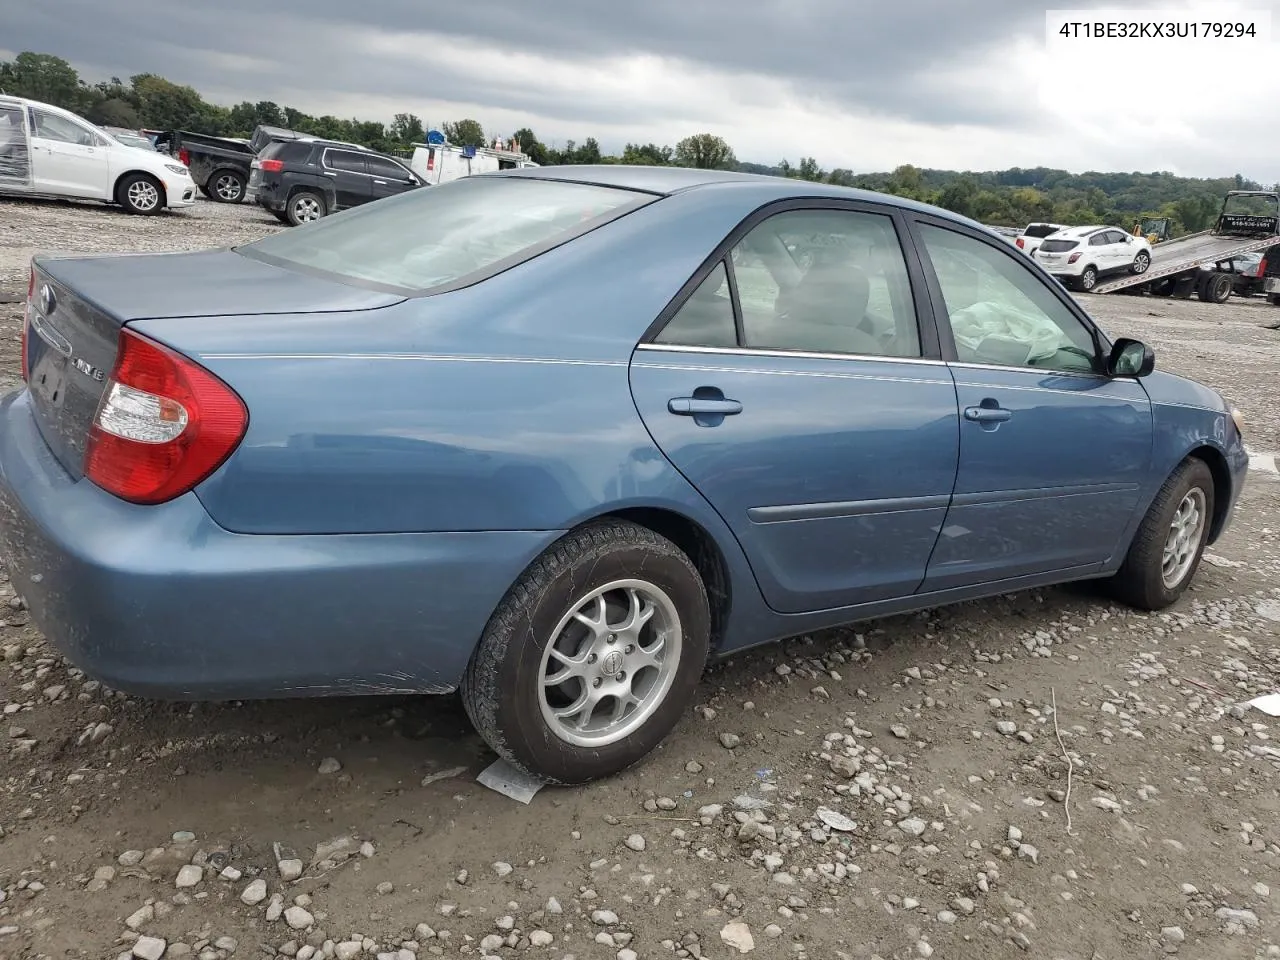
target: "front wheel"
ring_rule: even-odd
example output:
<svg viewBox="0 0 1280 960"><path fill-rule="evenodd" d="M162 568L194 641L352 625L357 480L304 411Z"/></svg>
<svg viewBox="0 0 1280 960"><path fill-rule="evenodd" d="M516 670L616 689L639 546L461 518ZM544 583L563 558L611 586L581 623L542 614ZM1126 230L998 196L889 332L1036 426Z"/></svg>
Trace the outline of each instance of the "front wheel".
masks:
<svg viewBox="0 0 1280 960"><path fill-rule="evenodd" d="M1137 276L1145 273L1149 267L1151 261L1150 256L1146 251L1141 251L1135 257L1130 271Z"/></svg>
<svg viewBox="0 0 1280 960"><path fill-rule="evenodd" d="M160 213L165 206L163 186L154 178L145 174L130 174L121 180L116 189L116 201L128 212L141 215L154 215Z"/></svg>
<svg viewBox="0 0 1280 960"><path fill-rule="evenodd" d="M525 571L490 619L462 682L462 699L472 723L495 752L517 768L554 784L579 784L614 775L640 761L662 741L678 722L693 694L707 660L710 635L709 603L703 581L687 556L673 543L648 529L628 522L608 521L587 525L561 539Z"/></svg>
<svg viewBox="0 0 1280 960"><path fill-rule="evenodd" d="M1215 492L1212 474L1206 463L1198 458L1188 458L1168 478L1155 497L1134 538L1123 565L1110 582L1112 593L1118 599L1140 610L1157 611L1174 604L1185 591L1198 568L1208 537L1215 504Z"/></svg>

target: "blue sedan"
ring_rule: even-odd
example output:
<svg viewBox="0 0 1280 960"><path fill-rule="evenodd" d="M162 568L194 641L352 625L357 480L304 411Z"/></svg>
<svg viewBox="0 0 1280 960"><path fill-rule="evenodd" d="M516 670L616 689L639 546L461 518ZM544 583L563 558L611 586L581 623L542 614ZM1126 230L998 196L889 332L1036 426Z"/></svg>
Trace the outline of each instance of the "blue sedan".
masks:
<svg viewBox="0 0 1280 960"><path fill-rule="evenodd" d="M75 664L119 690L167 699L209 699L459 692L477 729L506 760L553 783L583 783L631 766L661 742L688 707L707 659L802 632L1047 584L1103 578L1116 597L1144 611L1169 607L1189 587L1204 549L1227 529L1247 471L1239 415L1214 390L1154 369L1153 351L1135 339L1110 340L1052 278L987 228L938 209L873 193L775 178L686 169L570 166L477 176L382 201L226 251L34 260L23 342L24 387L0 401L0 549L37 625Z"/></svg>

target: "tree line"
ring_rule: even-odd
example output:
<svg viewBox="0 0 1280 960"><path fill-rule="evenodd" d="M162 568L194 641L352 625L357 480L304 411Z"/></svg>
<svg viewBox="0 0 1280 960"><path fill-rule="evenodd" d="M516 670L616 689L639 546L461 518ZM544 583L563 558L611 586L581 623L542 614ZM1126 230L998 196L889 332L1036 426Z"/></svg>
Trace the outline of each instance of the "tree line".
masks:
<svg viewBox="0 0 1280 960"><path fill-rule="evenodd" d="M987 172L960 172L903 165L890 172L856 173L843 167L825 171L812 156L770 165L739 161L729 143L713 133L696 134L671 145L627 143L620 154L605 154L595 137L547 145L527 126L501 139L518 141L520 148L540 165L613 163L727 169L875 190L930 203L991 225L1020 226L1037 220L1064 224L1113 223L1127 228L1141 216L1170 216L1179 232L1203 230L1215 220L1226 190L1264 188L1240 175L1211 179L1178 177L1170 173L1073 173L1044 167ZM97 124L135 129L180 129L217 136L248 137L259 124L286 127L321 137L361 144L377 150L404 157L414 144L423 142L429 125L413 113L397 113L391 123L325 115L316 116L267 100L224 106L206 101L197 90L149 72L90 84L67 61L54 55L27 51L0 63L0 91L68 108ZM493 140L478 120L467 118L441 123L439 128L453 144L484 146Z"/></svg>

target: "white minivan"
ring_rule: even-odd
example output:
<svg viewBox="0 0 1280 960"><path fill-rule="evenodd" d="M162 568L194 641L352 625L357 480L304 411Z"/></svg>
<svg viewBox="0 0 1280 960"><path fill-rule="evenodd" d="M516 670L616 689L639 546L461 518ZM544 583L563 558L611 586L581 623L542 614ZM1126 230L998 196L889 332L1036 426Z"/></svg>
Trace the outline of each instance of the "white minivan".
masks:
<svg viewBox="0 0 1280 960"><path fill-rule="evenodd" d="M92 199L118 204L129 212L143 215L194 205L197 189L186 167L166 155L126 144L73 113L48 104L0 95L0 195L10 194Z"/></svg>

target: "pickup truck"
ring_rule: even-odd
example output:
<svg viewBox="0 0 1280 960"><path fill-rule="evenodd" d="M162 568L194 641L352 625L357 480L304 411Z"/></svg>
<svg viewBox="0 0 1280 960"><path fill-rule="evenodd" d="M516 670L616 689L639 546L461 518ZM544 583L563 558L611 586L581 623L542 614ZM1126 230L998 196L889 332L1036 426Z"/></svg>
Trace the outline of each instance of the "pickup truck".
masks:
<svg viewBox="0 0 1280 960"><path fill-rule="evenodd" d="M179 159L190 171L192 178L204 195L217 202L238 203L245 198L254 152L248 143L242 140L212 136L178 130L162 134L157 138L156 149Z"/></svg>

